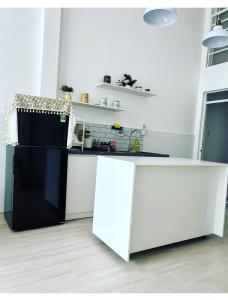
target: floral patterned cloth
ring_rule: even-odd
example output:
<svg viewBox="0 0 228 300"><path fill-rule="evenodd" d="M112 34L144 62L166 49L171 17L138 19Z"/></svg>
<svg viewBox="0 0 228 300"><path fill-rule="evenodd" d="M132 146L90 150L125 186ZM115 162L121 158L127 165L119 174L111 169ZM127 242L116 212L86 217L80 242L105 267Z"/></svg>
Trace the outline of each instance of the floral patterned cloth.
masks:
<svg viewBox="0 0 228 300"><path fill-rule="evenodd" d="M71 101L66 101L66 100L41 97L34 96L28 95L16 94L14 97L13 102L7 109L5 113L5 121L3 141L5 144L9 144L14 146L18 144L18 139L17 116L17 110L26 112L31 113L37 113L58 114L69 115L68 135L67 140L67 148L72 148L72 142L76 120Z"/></svg>
<svg viewBox="0 0 228 300"><path fill-rule="evenodd" d="M14 104L13 104L17 109L21 109L22 111L35 112L48 113L61 114L70 115L70 114L72 110L72 103L69 101L64 100L60 99L55 99L42 97L32 96L28 95L16 94L14 98Z"/></svg>

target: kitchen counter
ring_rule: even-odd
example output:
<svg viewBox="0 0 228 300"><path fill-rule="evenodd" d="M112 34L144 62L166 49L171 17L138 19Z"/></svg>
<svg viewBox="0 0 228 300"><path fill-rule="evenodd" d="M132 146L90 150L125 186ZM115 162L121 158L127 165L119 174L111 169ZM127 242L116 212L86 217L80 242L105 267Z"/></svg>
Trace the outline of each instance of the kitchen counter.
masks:
<svg viewBox="0 0 228 300"><path fill-rule="evenodd" d="M148 157L169 157L169 154L154 153L148 152L139 152L121 151L111 152L95 150L89 150L81 151L76 148L72 147L72 148L68 150L69 155L70 154L85 155L96 155L119 156L129 156Z"/></svg>
<svg viewBox="0 0 228 300"><path fill-rule="evenodd" d="M98 156L93 225L93 233L127 262L130 258L130 254L140 251L202 236L213 234L223 237L228 171L228 165L224 164L188 159L137 157L110 157Z"/></svg>
<svg viewBox="0 0 228 300"><path fill-rule="evenodd" d="M128 158L128 159L135 158L140 158L144 159L152 157L159 159L166 159L170 155L164 154L153 153L145 152L119 152L121 151L113 152L107 152L88 150L82 152L76 148L72 148L68 150L68 160L67 183L67 189L66 212L66 220L71 220L85 217L89 217L93 216L94 199L96 178L97 158L101 156L103 157Z"/></svg>

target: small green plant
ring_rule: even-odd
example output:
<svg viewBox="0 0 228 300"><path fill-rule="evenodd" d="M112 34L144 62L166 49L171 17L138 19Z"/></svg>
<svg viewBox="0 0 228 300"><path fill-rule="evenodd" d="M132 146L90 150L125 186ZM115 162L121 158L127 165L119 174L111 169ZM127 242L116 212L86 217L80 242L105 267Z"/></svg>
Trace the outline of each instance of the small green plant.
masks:
<svg viewBox="0 0 228 300"><path fill-rule="evenodd" d="M63 85L60 90L62 90L64 92L72 92L75 90L73 88L66 85Z"/></svg>

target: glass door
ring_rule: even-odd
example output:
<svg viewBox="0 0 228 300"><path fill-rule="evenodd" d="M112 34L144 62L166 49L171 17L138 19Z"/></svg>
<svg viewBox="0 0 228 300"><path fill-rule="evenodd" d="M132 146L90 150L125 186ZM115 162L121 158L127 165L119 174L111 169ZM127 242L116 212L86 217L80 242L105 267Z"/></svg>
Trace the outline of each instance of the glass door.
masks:
<svg viewBox="0 0 228 300"><path fill-rule="evenodd" d="M224 163L228 163L228 101L224 100L217 100L213 101L207 101L206 106L206 110L204 127L204 131L202 152L201 159L208 161L211 161Z"/></svg>

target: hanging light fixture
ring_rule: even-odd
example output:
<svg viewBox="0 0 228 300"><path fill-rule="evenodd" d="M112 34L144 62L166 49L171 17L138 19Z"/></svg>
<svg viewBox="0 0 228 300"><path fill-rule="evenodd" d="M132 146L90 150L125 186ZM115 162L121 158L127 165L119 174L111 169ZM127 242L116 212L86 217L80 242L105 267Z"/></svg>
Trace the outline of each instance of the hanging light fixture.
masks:
<svg viewBox="0 0 228 300"><path fill-rule="evenodd" d="M144 15L143 17L144 21L150 25L152 25L158 27L163 27L168 26L174 24L177 20L177 13L175 9L171 8L147 8L144 13Z"/></svg>
<svg viewBox="0 0 228 300"><path fill-rule="evenodd" d="M202 42L203 45L208 48L218 48L223 47L228 45L228 33L223 27L221 24L221 21L218 15L215 26L213 28L204 38Z"/></svg>

